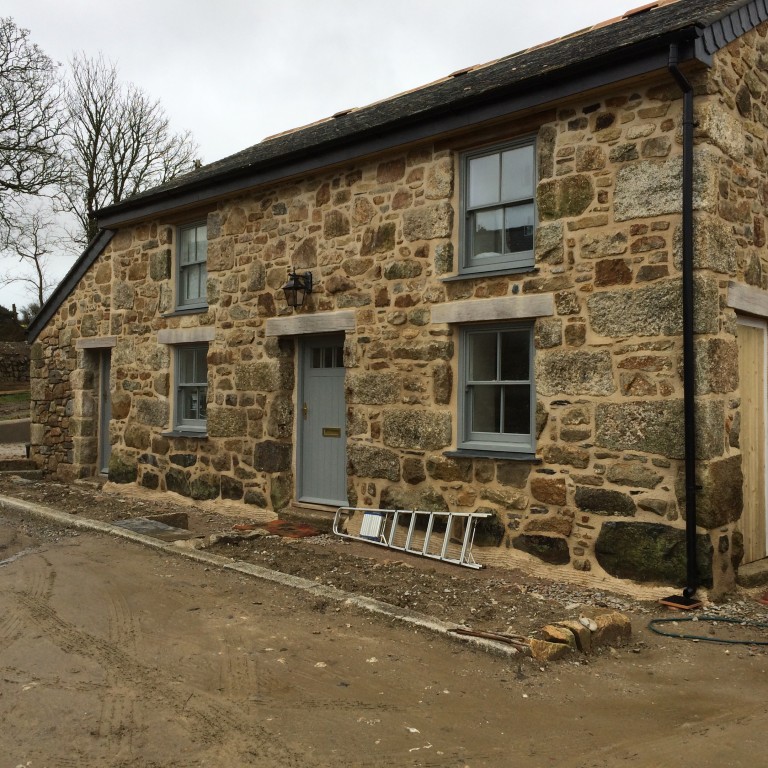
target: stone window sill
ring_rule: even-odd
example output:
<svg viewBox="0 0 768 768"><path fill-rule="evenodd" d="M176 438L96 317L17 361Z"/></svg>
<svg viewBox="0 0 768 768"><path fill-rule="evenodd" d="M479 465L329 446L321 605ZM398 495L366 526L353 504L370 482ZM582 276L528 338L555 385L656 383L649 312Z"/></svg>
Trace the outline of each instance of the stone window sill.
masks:
<svg viewBox="0 0 768 768"><path fill-rule="evenodd" d="M513 461L526 461L535 464L541 464L542 460L533 453L519 452L493 451L469 449L463 449L459 450L444 451L443 456L450 458L489 458Z"/></svg>
<svg viewBox="0 0 768 768"><path fill-rule="evenodd" d="M492 270L473 272L463 272L445 277L440 278L441 282L447 282L464 281L472 279L483 279L491 277L510 275L533 274L537 274L541 271L538 267L533 266L529 267L505 268Z"/></svg>
<svg viewBox="0 0 768 768"><path fill-rule="evenodd" d="M209 305L198 305L186 307L180 307L172 311L168 312L162 314L162 317L167 318L195 314L199 314L207 312L209 308Z"/></svg>
<svg viewBox="0 0 768 768"><path fill-rule="evenodd" d="M163 437L195 438L202 439L207 439L208 435L207 431L199 431L174 429L174 430L161 433Z"/></svg>

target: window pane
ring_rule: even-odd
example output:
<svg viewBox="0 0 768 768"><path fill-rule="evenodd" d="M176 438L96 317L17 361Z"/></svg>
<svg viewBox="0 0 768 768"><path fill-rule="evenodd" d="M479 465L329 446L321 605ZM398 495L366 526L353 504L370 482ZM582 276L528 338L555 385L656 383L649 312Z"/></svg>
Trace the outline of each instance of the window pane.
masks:
<svg viewBox="0 0 768 768"><path fill-rule="evenodd" d="M496 256L502 253L503 245L503 209L494 209L496 210L476 212L472 217L472 257Z"/></svg>
<svg viewBox="0 0 768 768"><path fill-rule="evenodd" d="M199 262L204 262L207 258L207 226L197 227L196 234L196 260Z"/></svg>
<svg viewBox="0 0 768 768"><path fill-rule="evenodd" d="M192 227L183 229L179 231L179 251L180 265L185 265L205 261L207 254L207 226Z"/></svg>
<svg viewBox="0 0 768 768"><path fill-rule="evenodd" d="M207 266L205 260L197 266L198 273L199 287L198 298L204 301L207 301Z"/></svg>
<svg viewBox="0 0 768 768"><path fill-rule="evenodd" d="M179 348L178 353L178 362L179 366L178 379L179 383L183 384L187 384L193 381L194 371L194 350L187 348Z"/></svg>
<svg viewBox="0 0 768 768"><path fill-rule="evenodd" d="M181 275L181 279L182 303L189 303L194 301L198 301L205 298L207 273L204 262L201 264L193 264L182 268Z"/></svg>
<svg viewBox="0 0 768 768"><path fill-rule="evenodd" d="M476 158L469 160L469 186L468 203L470 208L493 204L499 202L500 178L499 154L495 153L491 155Z"/></svg>
<svg viewBox="0 0 768 768"><path fill-rule="evenodd" d="M335 350L335 354L334 367L340 368L343 367L343 347L339 346L334 348Z"/></svg>
<svg viewBox="0 0 768 768"><path fill-rule="evenodd" d="M471 381L497 381L497 333L493 332L472 334L469 336L470 344L470 372L469 377Z"/></svg>
<svg viewBox="0 0 768 768"><path fill-rule="evenodd" d="M473 386L472 392L471 432L499 433L500 429L501 395L501 386Z"/></svg>
<svg viewBox="0 0 768 768"><path fill-rule="evenodd" d="M531 429L530 390L529 385L518 385L516 386L507 386L503 388L504 433L519 434L529 434Z"/></svg>
<svg viewBox="0 0 768 768"><path fill-rule="evenodd" d="M186 421L191 420L196 420L198 417L198 403L199 405L198 390L195 388L183 388L180 390L181 406L181 418Z"/></svg>
<svg viewBox="0 0 768 768"><path fill-rule="evenodd" d="M180 264L185 265L190 263L194 260L195 246L195 229L182 229L179 234L179 248Z"/></svg>
<svg viewBox="0 0 768 768"><path fill-rule="evenodd" d="M177 302L179 306L191 304L205 303L207 296L207 271L206 267L207 249L207 225L183 228L178 230L178 257L176 269L178 280L178 293Z"/></svg>
<svg viewBox="0 0 768 768"><path fill-rule="evenodd" d="M207 406L206 402L207 394L207 361L208 345L186 345L177 347L175 351L175 372L177 399L175 419L179 425L198 428L203 427L206 418Z"/></svg>
<svg viewBox="0 0 768 768"><path fill-rule="evenodd" d="M178 367L178 381L180 385L201 384L207 385L207 347L179 347L177 355Z"/></svg>
<svg viewBox="0 0 768 768"><path fill-rule="evenodd" d="M505 208L505 253L511 253L533 250L534 212L533 203Z"/></svg>
<svg viewBox="0 0 768 768"><path fill-rule="evenodd" d="M198 289L197 282L197 269L193 266L186 266L182 268L180 279L182 297L182 301L186 302L196 297Z"/></svg>
<svg viewBox="0 0 768 768"><path fill-rule="evenodd" d="M525 329L505 332L500 333L501 353L501 368L500 379L506 381L529 380L529 357L530 351L529 332Z"/></svg>
<svg viewBox="0 0 768 768"><path fill-rule="evenodd" d="M534 156L533 146L525 146L502 152L501 164L502 168L501 197L502 201L510 201L533 198Z"/></svg>
<svg viewBox="0 0 768 768"><path fill-rule="evenodd" d="M334 347L325 347L323 351L324 360L323 365L324 368L334 368Z"/></svg>
<svg viewBox="0 0 768 768"><path fill-rule="evenodd" d="M207 384L207 348L201 347L194 350L194 378L192 379L192 383Z"/></svg>

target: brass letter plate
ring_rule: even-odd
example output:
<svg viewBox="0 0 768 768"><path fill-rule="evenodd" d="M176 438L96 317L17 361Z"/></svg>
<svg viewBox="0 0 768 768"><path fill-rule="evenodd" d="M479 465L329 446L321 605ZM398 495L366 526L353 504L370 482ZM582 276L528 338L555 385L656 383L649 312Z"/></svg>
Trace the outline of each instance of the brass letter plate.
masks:
<svg viewBox="0 0 768 768"><path fill-rule="evenodd" d="M322 427L322 437L341 437L341 429L338 427Z"/></svg>

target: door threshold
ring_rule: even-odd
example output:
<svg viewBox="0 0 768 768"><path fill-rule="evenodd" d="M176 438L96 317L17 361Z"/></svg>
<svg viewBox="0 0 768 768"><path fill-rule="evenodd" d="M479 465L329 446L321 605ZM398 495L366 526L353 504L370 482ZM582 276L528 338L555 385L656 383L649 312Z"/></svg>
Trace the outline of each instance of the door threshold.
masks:
<svg viewBox="0 0 768 768"><path fill-rule="evenodd" d="M336 510L341 506L346 506L342 503L317 502L301 500L299 501L295 500L290 503L292 507L312 510L333 512L335 514Z"/></svg>
<svg viewBox="0 0 768 768"><path fill-rule="evenodd" d="M278 513L278 519L308 523L313 525L324 532L330 533L332 529L333 520L338 507L319 504L314 504L293 501Z"/></svg>

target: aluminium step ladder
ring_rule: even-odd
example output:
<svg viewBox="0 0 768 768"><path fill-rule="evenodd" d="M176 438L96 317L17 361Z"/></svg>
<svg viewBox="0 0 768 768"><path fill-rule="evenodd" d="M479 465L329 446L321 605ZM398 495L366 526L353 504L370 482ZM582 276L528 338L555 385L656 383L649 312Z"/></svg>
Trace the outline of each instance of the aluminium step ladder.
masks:
<svg viewBox="0 0 768 768"><path fill-rule="evenodd" d="M361 541L420 556L476 569L484 567L475 561L472 552L477 521L490 516L491 512L435 512L399 509L392 510L351 507L339 507L334 518L333 532L340 537Z"/></svg>

